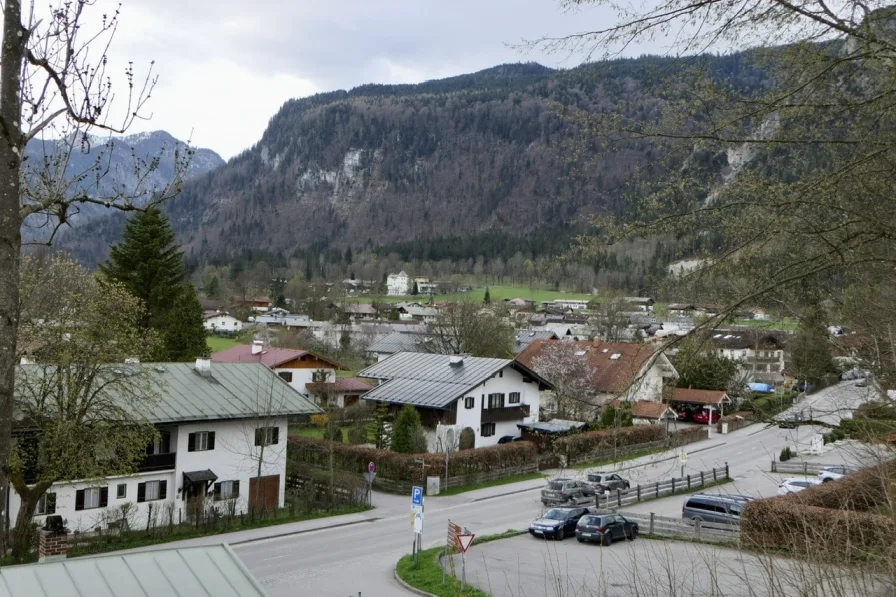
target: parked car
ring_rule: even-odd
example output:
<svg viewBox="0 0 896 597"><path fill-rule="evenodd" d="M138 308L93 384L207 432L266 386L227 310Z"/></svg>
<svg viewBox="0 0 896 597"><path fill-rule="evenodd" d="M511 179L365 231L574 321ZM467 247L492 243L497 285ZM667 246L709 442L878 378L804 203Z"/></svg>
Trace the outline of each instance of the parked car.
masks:
<svg viewBox="0 0 896 597"><path fill-rule="evenodd" d="M795 411L782 416L783 417L778 418L778 427L781 428L791 429L796 428L803 423L807 421L802 410L800 411Z"/></svg>
<svg viewBox="0 0 896 597"><path fill-rule="evenodd" d="M561 508L553 508L549 510L542 516L531 523L529 527L529 533L533 536L539 538L550 538L561 540L565 537L574 535L576 532L576 526L580 519L589 512L588 508L580 507L563 507Z"/></svg>
<svg viewBox="0 0 896 597"><path fill-rule="evenodd" d="M857 387L861 387L863 388L868 386L868 382L867 378L863 378L856 381L854 385Z"/></svg>
<svg viewBox="0 0 896 597"><path fill-rule="evenodd" d="M618 489L625 490L629 489L630 483L625 479L614 473L611 474L599 472L587 474L585 483L599 493L607 491L614 491Z"/></svg>
<svg viewBox="0 0 896 597"><path fill-rule="evenodd" d="M565 504L573 505L593 499L596 491L582 481L566 478L557 478L548 482L547 486L541 491L541 501L546 506Z"/></svg>
<svg viewBox="0 0 896 597"><path fill-rule="evenodd" d="M576 539L581 542L599 541L601 545L608 546L615 540L622 539L634 540L637 536L639 529L638 524L627 519L619 514L588 514L581 517L575 529Z"/></svg>
<svg viewBox="0 0 896 597"><path fill-rule="evenodd" d="M692 420L694 423L703 424L709 424L709 411L705 410L700 411L694 412ZM718 411L711 411L712 417L712 423L717 422L720 416Z"/></svg>
<svg viewBox="0 0 896 597"><path fill-rule="evenodd" d="M818 476L820 482L827 482L841 479L844 476L856 472L854 468L837 464L836 466L828 466L824 467L819 471Z"/></svg>
<svg viewBox="0 0 896 597"><path fill-rule="evenodd" d="M694 413L691 409L682 408L677 411L677 415L678 415L677 419L680 421L688 421L692 420Z"/></svg>
<svg viewBox="0 0 896 597"><path fill-rule="evenodd" d="M780 483L778 486L777 495L786 495L792 493L797 493L809 487L821 484L822 481L812 478L788 478Z"/></svg>
<svg viewBox="0 0 896 597"><path fill-rule="evenodd" d="M740 516L744 506L753 499L749 496L725 494L695 494L688 497L683 505L682 514L683 519L695 521L699 520L704 522L730 524L740 524Z"/></svg>
<svg viewBox="0 0 896 597"><path fill-rule="evenodd" d="M503 444L515 442L523 441L522 436L511 436L507 435L509 436L504 436L499 439L497 443L499 444Z"/></svg>

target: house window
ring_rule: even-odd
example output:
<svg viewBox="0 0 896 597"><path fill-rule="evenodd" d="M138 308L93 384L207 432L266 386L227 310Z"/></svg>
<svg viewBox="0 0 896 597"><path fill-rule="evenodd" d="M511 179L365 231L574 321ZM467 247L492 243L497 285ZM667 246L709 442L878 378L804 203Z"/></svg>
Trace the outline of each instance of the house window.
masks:
<svg viewBox="0 0 896 597"><path fill-rule="evenodd" d="M41 496L35 510L34 515L47 515L54 514L56 509L56 493L46 493Z"/></svg>
<svg viewBox="0 0 896 597"><path fill-rule="evenodd" d="M214 498L216 501L236 498L239 497L239 481L225 481L221 482L214 483Z"/></svg>
<svg viewBox="0 0 896 597"><path fill-rule="evenodd" d="M166 431L162 431L159 435L159 438L148 444L146 450L146 455L159 454L167 454L171 452L170 447L170 432Z"/></svg>
<svg viewBox="0 0 896 597"><path fill-rule="evenodd" d="M495 423L484 423L481 427L481 436L486 437L493 436L495 433L496 427Z"/></svg>
<svg viewBox="0 0 896 597"><path fill-rule="evenodd" d="M327 381L328 375L327 371L321 371L314 371L312 374L312 382L317 383L323 383Z"/></svg>
<svg viewBox="0 0 896 597"><path fill-rule="evenodd" d="M488 409L499 409L504 407L504 403L505 395L501 393L494 393L488 395Z"/></svg>
<svg viewBox="0 0 896 597"><path fill-rule="evenodd" d="M520 402L520 393L518 392L511 392L508 398L508 402L511 404L519 404Z"/></svg>
<svg viewBox="0 0 896 597"><path fill-rule="evenodd" d="M108 487L94 487L76 491L75 511L105 507L108 505Z"/></svg>
<svg viewBox="0 0 896 597"><path fill-rule="evenodd" d="M116 499L125 499L127 496L127 484L117 484Z"/></svg>
<svg viewBox="0 0 896 597"><path fill-rule="evenodd" d="M196 432L188 434L188 452L214 450L215 444L215 432Z"/></svg>
<svg viewBox="0 0 896 597"><path fill-rule="evenodd" d="M503 369L499 371L499 378L503 378Z"/></svg>
<svg viewBox="0 0 896 597"><path fill-rule="evenodd" d="M292 383L293 379L293 372L282 371L278 372L278 376L288 383Z"/></svg>
<svg viewBox="0 0 896 597"><path fill-rule="evenodd" d="M158 481L151 481L138 484L137 503L142 502L160 500L167 498L167 481L163 480Z"/></svg>
<svg viewBox="0 0 896 597"><path fill-rule="evenodd" d="M473 409L475 406L475 397L469 396L465 398L465 408L468 409Z"/></svg>
<svg viewBox="0 0 896 597"><path fill-rule="evenodd" d="M279 427L264 427L255 429L255 446L265 446L278 444L279 438Z"/></svg>

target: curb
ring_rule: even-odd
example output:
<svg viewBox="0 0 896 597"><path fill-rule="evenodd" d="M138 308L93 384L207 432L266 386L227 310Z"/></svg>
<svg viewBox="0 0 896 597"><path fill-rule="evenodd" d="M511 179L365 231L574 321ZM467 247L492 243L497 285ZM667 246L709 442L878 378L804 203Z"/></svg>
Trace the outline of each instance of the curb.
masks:
<svg viewBox="0 0 896 597"><path fill-rule="evenodd" d="M463 503L469 504L470 503L475 503L487 500L522 493L539 489L543 487L543 483L541 486L523 489L516 490L499 494L477 498L468 501Z"/></svg>
<svg viewBox="0 0 896 597"><path fill-rule="evenodd" d="M304 534L321 530L339 528L374 522L382 519L378 517L368 519L334 524L296 531L287 532L239 541L227 543L232 546L239 546L267 540Z"/></svg>
<svg viewBox="0 0 896 597"><path fill-rule="evenodd" d="M397 566L393 571L393 575L396 581L406 590L415 594L420 595L424 597L437 597L436 595L417 589L404 581L400 578L397 572Z"/></svg>

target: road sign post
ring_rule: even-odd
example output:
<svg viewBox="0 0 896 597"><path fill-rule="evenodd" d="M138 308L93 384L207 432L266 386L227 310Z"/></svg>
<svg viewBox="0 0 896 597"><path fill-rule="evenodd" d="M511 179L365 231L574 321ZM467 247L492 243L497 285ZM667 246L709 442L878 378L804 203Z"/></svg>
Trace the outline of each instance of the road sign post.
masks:
<svg viewBox="0 0 896 597"><path fill-rule="evenodd" d="M464 528L465 533L457 535L458 544L462 557L462 565L461 592L463 592L465 585L465 554L471 545L476 534L468 533L468 529Z"/></svg>
<svg viewBox="0 0 896 597"><path fill-rule="evenodd" d="M684 478L685 474L684 472L685 466L687 462L687 453L683 450L679 454L680 466L680 478Z"/></svg>
<svg viewBox="0 0 896 597"><path fill-rule="evenodd" d="M412 486L411 498L412 524L414 531L414 561L416 566L417 559L417 555L422 548L423 516L424 509L423 488L420 486Z"/></svg>

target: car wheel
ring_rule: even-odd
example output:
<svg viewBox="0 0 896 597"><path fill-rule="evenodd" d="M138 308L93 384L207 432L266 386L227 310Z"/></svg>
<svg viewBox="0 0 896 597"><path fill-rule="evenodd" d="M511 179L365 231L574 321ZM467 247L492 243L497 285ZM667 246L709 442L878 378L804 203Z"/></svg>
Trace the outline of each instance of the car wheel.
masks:
<svg viewBox="0 0 896 597"><path fill-rule="evenodd" d="M823 479L822 483L827 483L832 481L834 479L828 478L824 478L826 479Z"/></svg>
<svg viewBox="0 0 896 597"><path fill-rule="evenodd" d="M612 542L612 538L610 534L608 533L604 533L601 538L601 545L604 546L610 546Z"/></svg>
<svg viewBox="0 0 896 597"><path fill-rule="evenodd" d="M584 543L584 540L582 538L578 537L577 538L577 542L582 543Z"/></svg>
<svg viewBox="0 0 896 597"><path fill-rule="evenodd" d="M626 539L630 541L634 541L636 538L638 533L637 529L632 528L628 533Z"/></svg>
<svg viewBox="0 0 896 597"><path fill-rule="evenodd" d="M557 534L556 539L558 541L562 541L565 537L565 531L562 531L562 530Z"/></svg>

